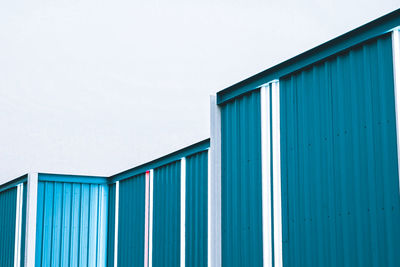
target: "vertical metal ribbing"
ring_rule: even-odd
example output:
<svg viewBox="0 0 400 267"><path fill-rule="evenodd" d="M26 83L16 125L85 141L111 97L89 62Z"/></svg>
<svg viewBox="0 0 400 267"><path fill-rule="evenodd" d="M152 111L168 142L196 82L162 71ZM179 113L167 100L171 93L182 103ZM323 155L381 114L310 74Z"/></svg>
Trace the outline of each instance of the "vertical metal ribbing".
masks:
<svg viewBox="0 0 400 267"><path fill-rule="evenodd" d="M23 195L23 184L19 184L17 187L16 208L15 232L15 236L14 255L14 267L19 267L20 265L20 257L21 255L20 251L21 245L21 236L22 228L21 230L22 224L22 215Z"/></svg>
<svg viewBox="0 0 400 267"><path fill-rule="evenodd" d="M262 168L262 220L263 242L263 266L268 267L272 266L272 232L271 211L271 168L270 164L271 160L270 149L271 149L270 138L270 90L271 84L267 84L266 86L261 87L260 91L261 115L261 152L262 160L261 158Z"/></svg>
<svg viewBox="0 0 400 267"><path fill-rule="evenodd" d="M145 181L145 240L144 238L145 242L144 247L145 247L144 252L145 253L144 258L144 267L148 267L149 253L149 199L150 173L149 171L146 172Z"/></svg>
<svg viewBox="0 0 400 267"><path fill-rule="evenodd" d="M98 241L97 264L99 266L106 266L107 258L107 231L108 227L107 223L108 223L107 217L108 211L108 204L109 194L106 185L102 185L98 187L100 191L99 198L99 213L98 217L99 223L99 227L100 229L98 234L100 239L100 241Z"/></svg>
<svg viewBox="0 0 400 267"><path fill-rule="evenodd" d="M272 141L273 145L272 149L273 178L273 205L274 237L274 259L275 267L283 267L282 250L282 220L281 197L281 169L280 146L280 105L279 82L277 81L272 83L271 82L272 98Z"/></svg>
<svg viewBox="0 0 400 267"><path fill-rule="evenodd" d="M400 113L400 90L400 53L400 41L399 28L395 28L392 32L392 41L393 61L394 83L395 108L396 110L396 121L397 143L398 163L399 179L399 192L400 190Z"/></svg>
<svg viewBox="0 0 400 267"><path fill-rule="evenodd" d="M28 175L27 186L27 198L26 221L26 225L25 248L25 266L35 266L35 256L36 234L36 227L37 205L37 199L38 177L38 173L33 173Z"/></svg>
<svg viewBox="0 0 400 267"><path fill-rule="evenodd" d="M115 228L114 245L114 267L117 267L118 265L118 232L119 214L119 181L117 181L116 184L116 192L115 197L116 195L115 204Z"/></svg>
<svg viewBox="0 0 400 267"><path fill-rule="evenodd" d="M152 254L153 248L153 187L154 173L154 169L150 170L150 176L149 183L150 181L149 206L149 250L149 267L152 267L152 258L153 252Z"/></svg>
<svg viewBox="0 0 400 267"><path fill-rule="evenodd" d="M186 230L185 226L186 210L186 158L182 158L181 161L181 201L180 205L181 209L181 219L180 240L180 245L181 243L180 250L180 265L181 267L185 267L185 236Z"/></svg>
<svg viewBox="0 0 400 267"><path fill-rule="evenodd" d="M210 171L208 187L209 196L208 209L209 214L208 221L208 267L219 267L222 265L221 250L221 112L219 106L217 105L215 96L210 96L210 158L210 163L209 165Z"/></svg>

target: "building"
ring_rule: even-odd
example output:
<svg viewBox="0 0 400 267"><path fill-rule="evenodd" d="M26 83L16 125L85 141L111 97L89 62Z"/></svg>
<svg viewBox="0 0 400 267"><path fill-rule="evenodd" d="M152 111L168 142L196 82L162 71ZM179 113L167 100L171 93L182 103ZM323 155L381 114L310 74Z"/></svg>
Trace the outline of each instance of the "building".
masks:
<svg viewBox="0 0 400 267"><path fill-rule="evenodd" d="M37 173L25 175L0 186L0 266L210 266L214 267L257 266L291 267L296 266L400 266L400 254L396 252L400 244L400 196L399 192L400 96L400 13L399 9L221 91L211 98L211 138L110 177L94 177Z"/></svg>

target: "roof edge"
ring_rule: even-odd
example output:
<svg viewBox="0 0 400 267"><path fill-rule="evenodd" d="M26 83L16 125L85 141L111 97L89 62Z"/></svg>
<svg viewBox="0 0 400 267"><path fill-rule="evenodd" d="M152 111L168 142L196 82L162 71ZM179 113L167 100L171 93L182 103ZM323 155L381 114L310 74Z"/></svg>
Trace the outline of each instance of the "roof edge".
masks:
<svg viewBox="0 0 400 267"><path fill-rule="evenodd" d="M7 190L11 188L27 181L28 174L24 174L24 175L18 177L4 183L0 185L0 192L6 191Z"/></svg>
<svg viewBox="0 0 400 267"><path fill-rule="evenodd" d="M339 36L309 50L287 60L248 78L224 89L218 92L217 93L217 104L222 104L239 96L248 92L255 90L268 81L282 77L302 68L326 58L360 43L384 34L390 31L394 28L400 25L400 8L394 11L365 24L359 27Z"/></svg>
<svg viewBox="0 0 400 267"><path fill-rule="evenodd" d="M142 164L109 177L110 182L113 183L117 181L123 180L139 174L142 174L149 170L168 164L180 159L180 158L190 156L199 152L207 150L210 146L210 138L206 139L168 154L146 163Z"/></svg>

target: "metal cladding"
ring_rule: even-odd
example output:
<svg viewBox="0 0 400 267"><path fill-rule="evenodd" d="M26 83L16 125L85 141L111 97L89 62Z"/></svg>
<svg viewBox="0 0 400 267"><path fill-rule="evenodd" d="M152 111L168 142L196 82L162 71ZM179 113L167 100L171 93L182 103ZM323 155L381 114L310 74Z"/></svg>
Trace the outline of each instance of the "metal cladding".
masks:
<svg viewBox="0 0 400 267"><path fill-rule="evenodd" d="M114 266L114 262L115 236L115 214L116 216L115 209L116 189L116 185L114 184L110 184L109 187L108 216L107 243L107 267L111 267Z"/></svg>
<svg viewBox="0 0 400 267"><path fill-rule="evenodd" d="M207 192L208 170L208 151L204 151L187 157L186 160L186 234L185 251L186 255L185 260L186 266L191 266L196 267L207 266L207 252L208 230L207 225L208 219L207 208L208 190Z"/></svg>
<svg viewBox="0 0 400 267"><path fill-rule="evenodd" d="M238 267L245 266L298 267L321 266L381 266L400 267L400 196L399 192L400 114L400 9L391 13L221 91L211 98L211 138L107 178L97 177L32 173L0 185L0 266L91 266L124 267L133 266L156 267Z"/></svg>
<svg viewBox="0 0 400 267"><path fill-rule="evenodd" d="M118 266L144 266L145 223L145 184L146 174L140 174L128 179L121 181L119 185L119 215L118 224L119 222L118 231Z"/></svg>
<svg viewBox="0 0 400 267"><path fill-rule="evenodd" d="M344 51L330 58L280 79L281 99L282 188L283 214L284 262L286 266L400 266L400 255L397 251L400 240L400 208L396 140L396 123L393 81L392 46L391 36L387 34Z"/></svg>
<svg viewBox="0 0 400 267"><path fill-rule="evenodd" d="M154 169L154 183L153 187L154 192L153 217L153 256L152 254L153 267L174 267L180 265L180 178L180 160L167 165Z"/></svg>
<svg viewBox="0 0 400 267"><path fill-rule="evenodd" d="M222 266L262 266L262 218L261 195L261 138L260 109L260 91L253 91L221 106L221 143L222 163L221 178L222 190L221 194L222 208L221 214L222 250Z"/></svg>
<svg viewBox="0 0 400 267"><path fill-rule="evenodd" d="M106 260L106 233L108 190L107 185L103 185L87 183L75 183L43 181L39 180L38 189L37 223L36 234L36 261L35 266L105 266Z"/></svg>
<svg viewBox="0 0 400 267"><path fill-rule="evenodd" d="M6 267L10 267L14 266L15 233L16 219L16 208L17 190L16 186L11 188L0 192L0 265Z"/></svg>
<svg viewBox="0 0 400 267"><path fill-rule="evenodd" d="M0 186L0 266L13 266L15 267L24 266L24 261L23 261L25 250L25 232L26 212L26 175L24 175Z"/></svg>

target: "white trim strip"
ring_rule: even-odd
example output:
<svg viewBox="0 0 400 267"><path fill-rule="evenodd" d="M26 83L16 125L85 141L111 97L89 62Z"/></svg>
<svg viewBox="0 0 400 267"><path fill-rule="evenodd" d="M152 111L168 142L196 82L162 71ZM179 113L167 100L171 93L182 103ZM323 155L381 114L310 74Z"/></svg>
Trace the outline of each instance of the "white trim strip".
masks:
<svg viewBox="0 0 400 267"><path fill-rule="evenodd" d="M149 249L149 186L150 172L148 171L146 172L145 181L145 245L144 254L145 252L144 259L144 267L148 267Z"/></svg>
<svg viewBox="0 0 400 267"><path fill-rule="evenodd" d="M114 267L117 267L118 265L118 244L119 218L119 181L116 182L115 202L115 227L114 246Z"/></svg>
<svg viewBox="0 0 400 267"><path fill-rule="evenodd" d="M152 254L153 248L153 189L154 175L154 171L152 168L150 171L150 196L149 205L150 209L149 214L149 256L149 267L152 267L152 258L153 252Z"/></svg>
<svg viewBox="0 0 400 267"><path fill-rule="evenodd" d="M210 99L210 162L209 166L210 170L209 185L209 191L208 213L209 211L208 240L209 244L208 251L208 267L219 267L222 265L221 250L221 112L219 107L216 102L216 96L211 96Z"/></svg>
<svg viewBox="0 0 400 267"><path fill-rule="evenodd" d="M395 103L396 121L397 143L398 161L398 166L399 192L400 190L400 90L400 43L399 28L395 28L392 32L392 46L393 54L394 88Z"/></svg>
<svg viewBox="0 0 400 267"><path fill-rule="evenodd" d="M27 185L27 193L26 224L25 249L25 266L35 266L35 256L36 234L36 227L37 205L37 200L38 178L38 173L28 174Z"/></svg>
<svg viewBox="0 0 400 267"><path fill-rule="evenodd" d="M211 222L211 206L210 208L211 200L211 158L210 149L207 150L208 156L208 170L207 192L207 227L208 231L207 246L207 253L208 265L206 266L211 266L210 252L212 248L211 240L210 236Z"/></svg>
<svg viewBox="0 0 400 267"><path fill-rule="evenodd" d="M181 208L181 212L180 214L181 218L180 225L181 223L180 234L180 239L181 243L180 250L180 265L181 267L185 267L185 233L186 233L185 229L186 209L186 159L185 157L181 159Z"/></svg>
<svg viewBox="0 0 400 267"><path fill-rule="evenodd" d="M271 223L272 225L271 216L271 168L270 164L271 160L270 153L271 153L270 134L270 90L271 84L261 87L260 91L261 105L261 147L262 179L262 220L263 242L263 267L272 267L272 230Z"/></svg>
<svg viewBox="0 0 400 267"><path fill-rule="evenodd" d="M21 255L20 251L21 247L21 235L22 219L22 215L23 195L23 184L18 184L20 185L17 185L16 208L16 212L15 231L15 235L14 256L14 265L15 267L19 267L21 258L20 260Z"/></svg>
<svg viewBox="0 0 400 267"><path fill-rule="evenodd" d="M282 221L281 198L281 170L280 147L280 107L279 82L275 82L271 84L272 96L272 132L273 154L273 203L274 225L274 257L275 267L283 267L282 250Z"/></svg>

